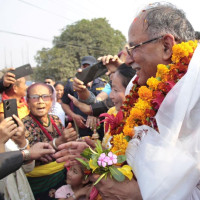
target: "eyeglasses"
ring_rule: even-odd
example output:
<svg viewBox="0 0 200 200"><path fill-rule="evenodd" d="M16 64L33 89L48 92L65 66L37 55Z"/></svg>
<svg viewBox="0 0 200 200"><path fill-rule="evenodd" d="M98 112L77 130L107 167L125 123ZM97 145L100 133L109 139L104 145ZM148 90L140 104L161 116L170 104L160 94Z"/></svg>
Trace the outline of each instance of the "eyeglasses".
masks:
<svg viewBox="0 0 200 200"><path fill-rule="evenodd" d="M136 50L136 48L141 46L145 44L147 44L151 42L159 39L163 37L164 36L161 36L154 38L150 40L148 40L144 42L142 42L136 45L130 47L126 47L126 52L127 50L128 55L132 57L132 53L135 48Z"/></svg>
<svg viewBox="0 0 200 200"><path fill-rule="evenodd" d="M46 84L51 84L51 82L43 82Z"/></svg>
<svg viewBox="0 0 200 200"><path fill-rule="evenodd" d="M41 97L43 101L47 101L51 100L51 95L44 94L42 95L29 95L28 98L29 98L34 102L38 102Z"/></svg>

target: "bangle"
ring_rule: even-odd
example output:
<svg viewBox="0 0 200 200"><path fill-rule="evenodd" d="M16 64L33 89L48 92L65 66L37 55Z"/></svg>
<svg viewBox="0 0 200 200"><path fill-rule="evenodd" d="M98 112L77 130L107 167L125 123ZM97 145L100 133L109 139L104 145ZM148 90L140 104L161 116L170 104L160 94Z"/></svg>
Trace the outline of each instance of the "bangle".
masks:
<svg viewBox="0 0 200 200"><path fill-rule="evenodd" d="M52 142L53 146L55 150L59 150L58 149L55 142L57 138L54 138Z"/></svg>
<svg viewBox="0 0 200 200"><path fill-rule="evenodd" d="M23 155L23 160L26 161L30 160L30 151L28 150L23 150L21 151Z"/></svg>
<svg viewBox="0 0 200 200"><path fill-rule="evenodd" d="M18 147L20 151L21 149L21 151L26 149L27 149L27 148L29 144L29 140L27 138L26 140L26 145L23 147L22 148Z"/></svg>

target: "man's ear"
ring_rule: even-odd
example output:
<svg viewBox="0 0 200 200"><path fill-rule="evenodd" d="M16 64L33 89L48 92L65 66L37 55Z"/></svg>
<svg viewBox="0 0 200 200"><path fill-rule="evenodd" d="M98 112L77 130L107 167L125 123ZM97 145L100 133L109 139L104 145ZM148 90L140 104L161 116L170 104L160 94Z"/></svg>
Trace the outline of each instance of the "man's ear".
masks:
<svg viewBox="0 0 200 200"><path fill-rule="evenodd" d="M176 44L174 36L170 34L167 34L163 36L163 59L166 61L170 60L171 62L171 57L173 52L172 51L172 47Z"/></svg>
<svg viewBox="0 0 200 200"><path fill-rule="evenodd" d="M13 88L14 93L17 93L17 87L14 83Z"/></svg>

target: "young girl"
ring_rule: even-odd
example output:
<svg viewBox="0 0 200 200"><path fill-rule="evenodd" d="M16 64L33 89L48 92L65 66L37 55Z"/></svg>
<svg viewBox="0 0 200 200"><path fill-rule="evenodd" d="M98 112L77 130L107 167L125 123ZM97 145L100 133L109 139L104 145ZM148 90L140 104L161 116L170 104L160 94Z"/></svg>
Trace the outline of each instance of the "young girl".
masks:
<svg viewBox="0 0 200 200"><path fill-rule="evenodd" d="M78 165L75 165L71 166L67 173L66 180L67 185L65 185L56 190L55 197L56 198L60 200L74 200L72 199L81 200L85 200L89 195L91 187L92 187L89 181L89 179L86 179L84 172L84 169L82 165L76 164Z"/></svg>
<svg viewBox="0 0 200 200"><path fill-rule="evenodd" d="M131 69L133 68L126 65L127 64L122 64L117 70L114 74L112 80L112 90L110 94L110 97L115 106L109 109L107 113L111 115L114 114L112 115L116 116L121 107L123 102L125 99L125 91L128 84L135 74L135 70ZM111 147L110 145L111 135L110 136L109 131L105 132L107 133L104 133L104 137L103 139L102 146L107 149Z"/></svg>

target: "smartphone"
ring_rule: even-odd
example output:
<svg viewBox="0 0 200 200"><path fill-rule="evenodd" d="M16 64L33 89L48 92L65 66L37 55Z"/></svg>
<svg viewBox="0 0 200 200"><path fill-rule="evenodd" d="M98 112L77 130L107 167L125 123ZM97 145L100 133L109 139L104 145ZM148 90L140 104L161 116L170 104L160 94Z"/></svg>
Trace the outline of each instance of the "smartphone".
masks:
<svg viewBox="0 0 200 200"><path fill-rule="evenodd" d="M102 62L99 62L82 70L82 72L77 72L75 76L80 80L84 82L84 85L103 75L108 71L107 67L105 65L104 66Z"/></svg>
<svg viewBox="0 0 200 200"><path fill-rule="evenodd" d="M4 118L11 117L12 117L12 116L14 113L17 117L18 115L17 107L17 103L16 99L6 99L8 100L3 100L4 116ZM15 119L13 119L17 125L18 125L18 124Z"/></svg>
<svg viewBox="0 0 200 200"><path fill-rule="evenodd" d="M15 70L10 70L9 72L13 73L14 75L15 73L15 79L20 79L18 78L24 77L28 75L33 74L33 71L30 64L28 64L15 68Z"/></svg>

